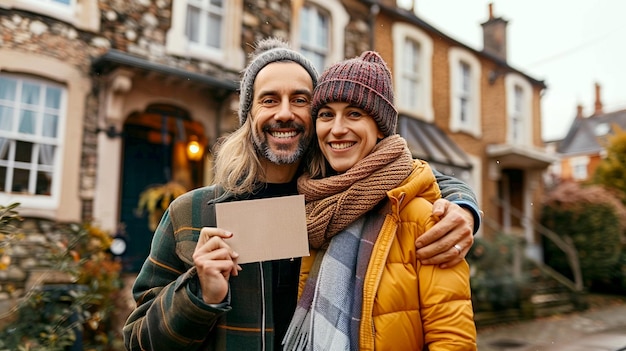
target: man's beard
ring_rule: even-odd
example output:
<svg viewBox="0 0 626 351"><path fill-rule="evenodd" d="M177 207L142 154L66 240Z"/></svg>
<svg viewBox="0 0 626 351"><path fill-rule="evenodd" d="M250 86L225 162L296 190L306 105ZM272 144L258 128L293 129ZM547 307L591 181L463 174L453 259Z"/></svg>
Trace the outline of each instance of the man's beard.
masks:
<svg viewBox="0 0 626 351"><path fill-rule="evenodd" d="M280 123L273 125L267 125L262 128L264 133L260 134L257 133L255 128L252 133L254 146L258 153L271 162L277 164L292 164L298 162L304 155L312 139L312 135L306 135L304 127L291 122L286 123ZM288 153L277 153L270 147L265 134L269 134L271 128L293 128L297 130L301 136L298 142L296 149ZM281 148L285 147L292 148L292 145L287 146L281 145L277 145L277 151L289 151Z"/></svg>

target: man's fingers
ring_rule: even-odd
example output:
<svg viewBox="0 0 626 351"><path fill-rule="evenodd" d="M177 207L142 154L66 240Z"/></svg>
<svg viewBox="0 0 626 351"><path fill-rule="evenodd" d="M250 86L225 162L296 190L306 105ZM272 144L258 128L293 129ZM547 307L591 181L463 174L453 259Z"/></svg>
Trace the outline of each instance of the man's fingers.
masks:
<svg viewBox="0 0 626 351"><path fill-rule="evenodd" d="M416 251L418 259L422 260L422 263L427 264L436 264L444 262L437 262L440 255L448 255L445 257L449 259L451 258L448 252L457 254L457 250L453 248L454 244L461 240L460 235L456 234L454 230L447 235L431 243L424 246Z"/></svg>
<svg viewBox="0 0 626 351"><path fill-rule="evenodd" d="M446 211L447 207L450 203L448 200L441 198L436 200L433 204L432 212L434 217L435 216L438 220L441 216L443 216Z"/></svg>
<svg viewBox="0 0 626 351"><path fill-rule="evenodd" d="M200 232L200 235L196 246L201 246L205 244L210 238L214 237L218 237L226 239L232 237L233 233L219 228L209 227L203 227Z"/></svg>
<svg viewBox="0 0 626 351"><path fill-rule="evenodd" d="M212 236L207 241L202 244L198 243L194 251L193 256L194 260L198 260L203 256L208 259L215 260L231 260L235 261L239 256L239 254L232 250L232 248L219 236Z"/></svg>
<svg viewBox="0 0 626 351"><path fill-rule="evenodd" d="M462 231L453 231L440 240L416 252L418 258L423 264L434 265L440 265L441 268L451 267L457 264L463 260L471 248L474 240L473 236L462 235ZM456 246L457 246L461 249L459 250Z"/></svg>

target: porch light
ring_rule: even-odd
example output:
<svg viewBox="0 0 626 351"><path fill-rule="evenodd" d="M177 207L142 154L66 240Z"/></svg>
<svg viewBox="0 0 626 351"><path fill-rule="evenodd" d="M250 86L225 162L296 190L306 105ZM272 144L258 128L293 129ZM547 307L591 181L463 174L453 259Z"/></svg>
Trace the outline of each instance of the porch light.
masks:
<svg viewBox="0 0 626 351"><path fill-rule="evenodd" d="M190 161L198 161L202 159L203 153L203 149L200 143L198 142L198 138L194 135L192 135L187 145L187 156Z"/></svg>

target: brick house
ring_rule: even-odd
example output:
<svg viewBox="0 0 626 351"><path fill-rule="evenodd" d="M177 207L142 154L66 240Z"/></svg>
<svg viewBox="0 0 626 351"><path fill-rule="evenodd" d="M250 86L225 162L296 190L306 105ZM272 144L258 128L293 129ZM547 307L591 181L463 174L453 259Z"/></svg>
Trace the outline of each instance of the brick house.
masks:
<svg viewBox="0 0 626 351"><path fill-rule="evenodd" d="M601 95L601 84L595 83L595 95L594 112L588 116L583 115L583 107L579 105L577 109L577 114L563 140L555 141L555 151L560 158L551 168L550 177L555 181L561 180L583 182L589 180L593 175L598 165L605 156L606 152L606 144L610 136L614 134L616 127L626 131L626 110L620 110L609 112L604 111Z"/></svg>
<svg viewBox="0 0 626 351"><path fill-rule="evenodd" d="M135 215L140 193L148 186L178 180L188 189L211 183L211 148L217 139L237 127L237 80L256 39L271 36L283 37L313 60L320 70L334 62L356 56L369 48L380 52L392 69L400 118L399 133L406 137L415 156L431 162L437 169L465 180L475 189L484 215L483 235L493 235L502 231L522 234L530 244L529 254L540 257L539 241L532 227L524 224L524 219L535 219L543 186L540 175L553 159L542 150L540 103L545 84L506 63L506 21L493 15L491 8L484 29L485 48L478 51L448 36L393 0L231 0L227 1L175 0L138 0L116 1L92 0L3 0L0 6L0 204L21 202L20 215L62 221L91 221L114 234L124 227L129 246L123 258L130 281L147 255L152 234L145 217ZM185 153L187 147L193 144L200 147L200 156ZM13 278L0 275L0 280Z"/></svg>
<svg viewBox="0 0 626 351"><path fill-rule="evenodd" d="M530 224L537 217L541 195L543 191L542 173L555 158L545 152L541 136L541 93L547 87L544 83L507 64L506 20L495 16L490 4L487 19L483 24L484 48L478 51L446 35L414 14L414 10L395 7L392 1L383 1L377 10L374 48L382 53L392 67L397 91L396 103L401 114L399 132L408 139L416 156L427 160L444 173L452 174L468 182L476 192L484 213L483 234L489 236L500 232L520 234L529 243L527 255L541 260L540 240ZM432 130L429 139L422 134ZM417 62L415 70L410 69L412 62ZM422 140L430 140L430 146Z"/></svg>

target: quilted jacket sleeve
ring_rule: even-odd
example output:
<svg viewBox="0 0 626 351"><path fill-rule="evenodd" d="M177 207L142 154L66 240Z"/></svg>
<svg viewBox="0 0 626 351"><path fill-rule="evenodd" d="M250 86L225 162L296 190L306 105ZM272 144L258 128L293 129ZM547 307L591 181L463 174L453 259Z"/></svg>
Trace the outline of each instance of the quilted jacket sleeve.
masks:
<svg viewBox="0 0 626 351"><path fill-rule="evenodd" d="M476 350L476 330L473 317L473 310L471 302L470 277L469 266L465 260L453 267L442 269L435 265L419 265L419 291L424 340L430 351L439 351L462 350L467 351ZM433 224L428 222L427 227Z"/></svg>

